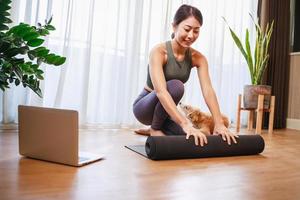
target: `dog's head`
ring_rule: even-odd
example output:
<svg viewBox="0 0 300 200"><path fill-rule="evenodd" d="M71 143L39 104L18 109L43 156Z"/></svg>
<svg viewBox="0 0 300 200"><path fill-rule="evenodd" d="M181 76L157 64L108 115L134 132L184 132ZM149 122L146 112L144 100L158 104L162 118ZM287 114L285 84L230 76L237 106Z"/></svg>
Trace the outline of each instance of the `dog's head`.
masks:
<svg viewBox="0 0 300 200"><path fill-rule="evenodd" d="M197 121L199 121L202 116L202 111L201 113L200 109L194 107L180 102L179 105L180 108L187 118L191 120L192 122Z"/></svg>
<svg viewBox="0 0 300 200"><path fill-rule="evenodd" d="M186 116L195 110L195 108L189 105L185 104L181 102L180 101L179 106L181 110Z"/></svg>

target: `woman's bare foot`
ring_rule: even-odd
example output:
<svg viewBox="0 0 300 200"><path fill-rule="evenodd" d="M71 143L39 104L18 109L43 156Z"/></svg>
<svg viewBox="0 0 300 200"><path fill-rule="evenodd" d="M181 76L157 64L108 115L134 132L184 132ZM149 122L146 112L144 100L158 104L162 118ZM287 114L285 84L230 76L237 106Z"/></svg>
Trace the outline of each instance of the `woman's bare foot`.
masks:
<svg viewBox="0 0 300 200"><path fill-rule="evenodd" d="M146 128L144 129L140 129L133 131L137 134L144 135L146 136L150 136L150 128Z"/></svg>
<svg viewBox="0 0 300 200"><path fill-rule="evenodd" d="M153 136L165 136L165 134L160 130L155 130L151 128L150 129L150 135Z"/></svg>

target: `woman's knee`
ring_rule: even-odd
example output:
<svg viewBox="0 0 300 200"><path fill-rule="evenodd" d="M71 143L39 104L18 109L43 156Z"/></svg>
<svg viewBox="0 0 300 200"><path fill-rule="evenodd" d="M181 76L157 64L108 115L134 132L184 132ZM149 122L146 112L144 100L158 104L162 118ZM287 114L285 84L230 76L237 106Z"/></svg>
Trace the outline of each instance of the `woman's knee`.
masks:
<svg viewBox="0 0 300 200"><path fill-rule="evenodd" d="M140 106L136 105L134 105L133 108L133 113L136 119L141 123L145 125L151 125L152 121L153 113L149 113L149 110L141 108Z"/></svg>
<svg viewBox="0 0 300 200"><path fill-rule="evenodd" d="M184 85L182 81L176 79L172 79L174 80L167 81L167 89L170 94L174 100L175 100L177 104L183 96L184 92Z"/></svg>
<svg viewBox="0 0 300 200"><path fill-rule="evenodd" d="M155 107L159 101L155 93L148 93L146 94L140 95L133 105L133 113L136 119L140 122L145 125L150 125L152 122L153 115Z"/></svg>

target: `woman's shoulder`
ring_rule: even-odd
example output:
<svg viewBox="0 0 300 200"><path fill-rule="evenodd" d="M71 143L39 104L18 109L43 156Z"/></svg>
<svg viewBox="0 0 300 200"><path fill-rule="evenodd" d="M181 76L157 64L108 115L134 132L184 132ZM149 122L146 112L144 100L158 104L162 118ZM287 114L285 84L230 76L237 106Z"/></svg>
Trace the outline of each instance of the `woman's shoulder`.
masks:
<svg viewBox="0 0 300 200"><path fill-rule="evenodd" d="M159 43L155 45L154 46L151 50L150 53L150 55L154 56L156 58L160 57L162 59L163 63L165 63L167 59L167 52L166 43L164 42L160 43Z"/></svg>
<svg viewBox="0 0 300 200"><path fill-rule="evenodd" d="M201 52L191 47L191 49L190 47L192 57L198 59L204 59L205 57Z"/></svg>
<svg viewBox="0 0 300 200"><path fill-rule="evenodd" d="M205 60L207 60L204 54L203 54L199 51L193 48L189 48L191 49L191 53L193 66L197 66L196 67L200 66L202 62L208 62Z"/></svg>
<svg viewBox="0 0 300 200"><path fill-rule="evenodd" d="M166 42L162 42L160 43L159 43L153 46L153 49L152 47L151 52L155 52L163 54L167 53L166 44Z"/></svg>

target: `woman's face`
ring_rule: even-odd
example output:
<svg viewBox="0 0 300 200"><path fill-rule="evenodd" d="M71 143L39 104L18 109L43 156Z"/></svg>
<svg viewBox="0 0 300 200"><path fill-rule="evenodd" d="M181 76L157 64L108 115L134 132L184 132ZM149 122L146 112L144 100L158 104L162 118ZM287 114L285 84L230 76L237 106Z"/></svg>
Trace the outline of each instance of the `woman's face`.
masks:
<svg viewBox="0 0 300 200"><path fill-rule="evenodd" d="M201 25L200 24L193 16L190 17L184 20L177 25L173 25L173 29L175 36L175 38L174 38L181 46L186 47L190 47L195 41L198 38L200 30Z"/></svg>

